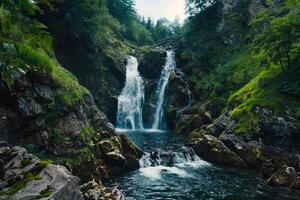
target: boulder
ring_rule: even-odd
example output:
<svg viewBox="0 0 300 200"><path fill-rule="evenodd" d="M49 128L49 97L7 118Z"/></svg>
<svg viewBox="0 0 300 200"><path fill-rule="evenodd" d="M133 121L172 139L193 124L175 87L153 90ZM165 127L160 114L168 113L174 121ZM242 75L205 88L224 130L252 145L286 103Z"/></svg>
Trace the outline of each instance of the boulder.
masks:
<svg viewBox="0 0 300 200"><path fill-rule="evenodd" d="M249 168L259 170L262 166L264 162L268 159L264 149L257 141L251 141L247 143L240 137L233 134L222 134L219 138L230 150L234 152L246 163Z"/></svg>
<svg viewBox="0 0 300 200"><path fill-rule="evenodd" d="M97 147L96 156L104 161L106 165L113 167L113 173L114 173L118 171L126 171L135 169L139 168L139 159L142 157L143 153L126 135L121 135L113 137L112 138L100 141L97 145Z"/></svg>
<svg viewBox="0 0 300 200"><path fill-rule="evenodd" d="M83 194L85 200L105 200L107 199L112 200L124 200L125 198L123 194L116 188L108 188L104 187L100 184L99 184L94 181L91 181L87 183L81 186L80 185L80 189Z"/></svg>
<svg viewBox="0 0 300 200"><path fill-rule="evenodd" d="M123 200L124 198L123 194L115 188L107 188L93 181L83 185L84 186L79 187L80 179L76 176L72 175L64 166L55 165L43 162L34 156L30 154L23 148L15 146L13 147L6 146L4 147L0 147L0 199L3 200L11 199L18 200L37 200L35 199L52 200L56 199L59 200L98 200L102 199ZM82 170L87 171L90 169L87 162ZM97 173L98 168L93 170L93 173ZM93 163L93 167L100 163Z"/></svg>
<svg viewBox="0 0 300 200"><path fill-rule="evenodd" d="M79 183L79 178L72 175L70 173L65 167L56 165L52 165L50 164L42 170L38 176L40 180L35 180L28 182L25 188L19 191L13 195L12 199L27 200L33 200L41 198L45 200L51 199L68 200L70 199L75 200L83 200L83 196L78 187Z"/></svg>
<svg viewBox="0 0 300 200"><path fill-rule="evenodd" d="M195 139L192 144L191 144L197 154L204 159L215 164L224 166L233 167L246 168L246 164L237 154L232 151L227 147L225 145L222 141L219 140L215 137L211 135L206 135L196 140L197 139Z"/></svg>
<svg viewBox="0 0 300 200"><path fill-rule="evenodd" d="M176 127L176 133L188 135L194 130L197 129L199 129L205 125L211 124L212 122L212 118L209 112L205 110L205 105L199 104L197 104L192 107L187 109L183 112L180 114Z"/></svg>
<svg viewBox="0 0 300 200"><path fill-rule="evenodd" d="M280 169L273 174L267 181L268 184L272 186L282 186L289 187L294 188L292 187L297 187L298 181L297 173L295 169L292 167L288 167L290 166L283 165Z"/></svg>

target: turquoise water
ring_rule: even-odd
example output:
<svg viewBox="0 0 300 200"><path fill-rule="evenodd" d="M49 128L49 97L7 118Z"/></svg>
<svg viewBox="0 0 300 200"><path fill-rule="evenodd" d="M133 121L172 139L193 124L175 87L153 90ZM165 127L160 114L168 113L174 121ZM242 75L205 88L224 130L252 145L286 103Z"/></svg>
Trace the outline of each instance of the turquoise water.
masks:
<svg viewBox="0 0 300 200"><path fill-rule="evenodd" d="M197 160L193 162L188 162L178 163L171 167L163 166L159 166L145 167L120 177L116 178L110 182L110 186L116 186L125 193L126 199L133 200L222 200L300 200L300 192L283 188L272 188L265 185L263 180L253 172L233 169L228 169L220 168L201 160ZM150 152L157 148L176 152L180 152L181 148L186 142L184 138L177 136L173 133L169 132L150 132L139 131L127 133L143 151Z"/></svg>

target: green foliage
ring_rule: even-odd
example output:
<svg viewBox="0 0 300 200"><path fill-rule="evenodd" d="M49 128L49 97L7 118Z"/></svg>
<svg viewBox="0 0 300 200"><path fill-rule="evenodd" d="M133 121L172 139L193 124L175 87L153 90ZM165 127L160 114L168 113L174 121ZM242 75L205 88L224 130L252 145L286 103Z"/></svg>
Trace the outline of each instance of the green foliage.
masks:
<svg viewBox="0 0 300 200"><path fill-rule="evenodd" d="M216 118L222 112L232 111L231 116L237 122L234 127L236 134L254 133L258 132L257 128L262 122L256 111L256 107L264 107L272 110L277 114L285 116L288 110L297 120L296 124L299 124L300 118L299 112L300 108L299 99L300 84L299 79L299 62L300 54L299 50L300 30L299 0L291 0L273 3L269 2L273 7L262 12L250 23L249 8L251 2L247 0L237 2L229 13L220 12L222 6L219 1L212 1L207 5L207 1L191 0L189 6L190 16L183 28L182 40L185 48L181 52L181 57L184 63L184 70L193 84L195 93L202 97L202 101L208 102L208 107Z"/></svg>
<svg viewBox="0 0 300 200"><path fill-rule="evenodd" d="M114 1L108 0L107 2L109 11L112 15L114 17L118 19L122 24L126 24L127 25L129 24L137 18L137 16L136 12L134 8L134 0L112 0Z"/></svg>
<svg viewBox="0 0 300 200"><path fill-rule="evenodd" d="M86 124L86 125L83 129L81 133L81 135L84 140L88 145L93 146L94 144L93 145L93 140L95 136L95 131L93 127L89 124Z"/></svg>
<svg viewBox="0 0 300 200"><path fill-rule="evenodd" d="M262 31L256 39L256 42L259 50L264 50L268 54L266 60L269 64L273 62L280 65L282 69L286 71L290 69L298 60L300 56L300 3L296 3L296 1L286 1L283 6L279 7L274 11L272 10L268 10L262 13L254 20L252 22L253 25L262 30Z"/></svg>
<svg viewBox="0 0 300 200"><path fill-rule="evenodd" d="M23 168L31 164L33 162L30 160L25 159L21 161L22 168Z"/></svg>

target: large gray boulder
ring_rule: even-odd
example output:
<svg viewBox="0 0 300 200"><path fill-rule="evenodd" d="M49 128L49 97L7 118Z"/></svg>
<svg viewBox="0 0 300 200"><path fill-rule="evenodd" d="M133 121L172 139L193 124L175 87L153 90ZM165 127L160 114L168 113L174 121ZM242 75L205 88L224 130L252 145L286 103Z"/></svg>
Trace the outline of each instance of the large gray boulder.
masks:
<svg viewBox="0 0 300 200"><path fill-rule="evenodd" d="M246 168L246 163L234 152L229 149L223 142L219 140L215 137L211 135L204 135L203 137L196 139L194 139L191 145L196 150L194 151L204 159L208 161L216 164L219 165L231 167Z"/></svg>
<svg viewBox="0 0 300 200"><path fill-rule="evenodd" d="M28 153L25 148L14 146L16 147L11 147L1 142L0 151L0 200L34 200L38 199L49 200L99 200L104 199L119 200L123 200L124 198L123 194L115 188L107 188L100 184L93 181L86 184L80 187L80 179L72 174L63 166L55 165L40 161L37 157Z"/></svg>
<svg viewBox="0 0 300 200"><path fill-rule="evenodd" d="M28 182L25 188L19 191L14 195L13 194L12 199L25 200L34 200L38 199L49 200L53 199L62 200L83 200L83 196L78 187L79 183L79 178L75 176L71 175L71 174L65 167L56 165L52 165L50 164L41 171L39 175L40 180L35 180Z"/></svg>

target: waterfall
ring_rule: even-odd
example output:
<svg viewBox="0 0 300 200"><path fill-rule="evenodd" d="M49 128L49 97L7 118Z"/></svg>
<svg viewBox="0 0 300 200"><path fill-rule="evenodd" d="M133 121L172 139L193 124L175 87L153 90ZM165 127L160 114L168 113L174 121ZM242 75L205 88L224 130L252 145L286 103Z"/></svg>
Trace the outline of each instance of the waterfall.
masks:
<svg viewBox="0 0 300 200"><path fill-rule="evenodd" d="M126 70L126 82L121 94L118 98L117 124L117 129L138 130L143 128L142 112L144 100L144 84L142 79L138 71L138 63L135 57L130 56L127 61Z"/></svg>
<svg viewBox="0 0 300 200"><path fill-rule="evenodd" d="M166 63L161 73L160 79L157 87L156 94L156 109L154 117L154 121L152 127L152 129L159 129L161 130L165 128L164 115L163 109L165 93L169 80L171 72L176 68L175 53L174 51L167 51L167 58Z"/></svg>

